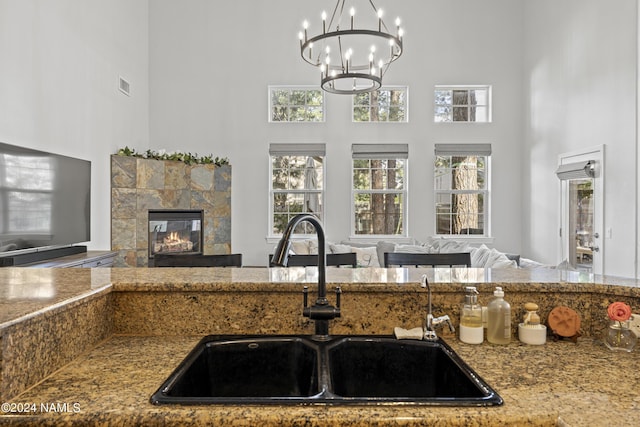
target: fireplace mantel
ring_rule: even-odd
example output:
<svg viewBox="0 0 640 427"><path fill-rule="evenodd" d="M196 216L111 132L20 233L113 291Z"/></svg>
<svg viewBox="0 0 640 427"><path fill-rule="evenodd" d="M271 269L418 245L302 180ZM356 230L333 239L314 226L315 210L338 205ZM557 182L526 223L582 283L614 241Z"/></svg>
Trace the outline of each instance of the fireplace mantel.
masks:
<svg viewBox="0 0 640 427"><path fill-rule="evenodd" d="M231 165L190 165L176 161L158 160L112 155L111 160L111 250L119 252L114 265L120 267L139 267L148 266L148 211L156 209L171 209L202 210L204 214L202 254L231 254Z"/></svg>

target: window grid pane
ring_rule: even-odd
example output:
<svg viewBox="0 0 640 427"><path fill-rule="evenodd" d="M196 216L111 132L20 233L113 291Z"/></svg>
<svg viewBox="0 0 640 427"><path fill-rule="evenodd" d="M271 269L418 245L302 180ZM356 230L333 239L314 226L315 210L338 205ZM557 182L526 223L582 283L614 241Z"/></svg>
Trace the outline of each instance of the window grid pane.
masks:
<svg viewBox="0 0 640 427"><path fill-rule="evenodd" d="M353 111L352 118L354 122L407 122L407 88L383 89L377 91L353 95Z"/></svg>
<svg viewBox="0 0 640 427"><path fill-rule="evenodd" d="M436 156L434 167L434 177L436 234L448 235L486 235L486 203L488 191L486 177L488 156L460 155L458 156Z"/></svg>
<svg viewBox="0 0 640 427"><path fill-rule="evenodd" d="M323 218L323 190L324 156L319 156L283 155L281 156L271 156L271 206L272 223L271 234L278 235L283 233L289 221L296 215L302 213L308 213L316 216L321 222ZM296 227L293 234L315 234L315 229L304 222Z"/></svg>
<svg viewBox="0 0 640 427"><path fill-rule="evenodd" d="M317 89L309 89L297 87L275 87L270 89L270 111L269 120L272 122L324 122L324 95L322 91Z"/></svg>
<svg viewBox="0 0 640 427"><path fill-rule="evenodd" d="M404 180L406 163L405 159L353 159L353 235L404 235L406 193Z"/></svg>
<svg viewBox="0 0 640 427"><path fill-rule="evenodd" d="M490 86L476 87L448 87L436 86L434 93L434 122L490 122L490 109L489 100Z"/></svg>
<svg viewBox="0 0 640 427"><path fill-rule="evenodd" d="M355 230L355 234L360 235L403 235L403 219L404 193L389 193L373 192L369 193L359 192L354 194Z"/></svg>

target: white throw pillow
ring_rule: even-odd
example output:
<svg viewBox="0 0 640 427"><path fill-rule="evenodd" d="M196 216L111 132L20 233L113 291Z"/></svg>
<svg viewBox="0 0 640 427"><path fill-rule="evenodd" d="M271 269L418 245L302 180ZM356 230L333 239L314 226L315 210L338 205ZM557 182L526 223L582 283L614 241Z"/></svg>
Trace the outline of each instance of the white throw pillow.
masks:
<svg viewBox="0 0 640 427"><path fill-rule="evenodd" d="M392 242L386 241L379 241L376 246L377 250L378 260L378 262L380 266L384 266L384 254L385 252L389 253L391 252L395 252L395 250L396 244Z"/></svg>
<svg viewBox="0 0 640 427"><path fill-rule="evenodd" d="M309 240L292 240L291 243L291 249L295 255L306 255L310 254L309 247Z"/></svg>
<svg viewBox="0 0 640 427"><path fill-rule="evenodd" d="M355 252L357 259L357 267L380 267L377 251L377 247L358 248L352 247L350 252Z"/></svg>
<svg viewBox="0 0 640 427"><path fill-rule="evenodd" d="M444 241L440 243L439 253L453 253L470 252L471 246L465 242L460 242L453 240L447 240L449 241Z"/></svg>
<svg viewBox="0 0 640 427"><path fill-rule="evenodd" d="M486 245L482 244L480 247L471 249L471 263L472 267L481 268L517 268L517 264L515 260L510 260L505 254L500 252L495 249L489 249Z"/></svg>
<svg viewBox="0 0 640 427"><path fill-rule="evenodd" d="M394 252L401 253L431 253L432 248L428 246L416 245L403 245L397 244L396 246L395 244Z"/></svg>
<svg viewBox="0 0 640 427"><path fill-rule="evenodd" d="M309 254L318 254L318 247L317 240L309 240L308 246L309 250ZM326 242L325 244L325 252L326 250Z"/></svg>
<svg viewBox="0 0 640 427"><path fill-rule="evenodd" d="M351 247L347 245L339 244L330 244L329 246L331 253L347 253L351 252Z"/></svg>
<svg viewBox="0 0 640 427"><path fill-rule="evenodd" d="M306 239L302 240L291 240L291 250L293 254L300 255L305 255L310 254L314 255L318 254L318 244L316 239ZM325 242L325 252L328 253L330 252L330 242Z"/></svg>
<svg viewBox="0 0 640 427"><path fill-rule="evenodd" d="M527 258L521 257L520 260L520 267L524 269L528 269L544 267L551 267L548 265L546 265L536 261Z"/></svg>
<svg viewBox="0 0 640 427"><path fill-rule="evenodd" d="M489 255L489 248L483 244L478 247L471 249L471 263L472 267L480 268L484 267L488 259Z"/></svg>
<svg viewBox="0 0 640 427"><path fill-rule="evenodd" d="M380 267L379 260L378 262L377 247L366 247L362 248L345 245L337 244L331 244L330 247L332 253L348 253L352 252L356 253L358 267Z"/></svg>
<svg viewBox="0 0 640 427"><path fill-rule="evenodd" d="M430 247L430 253L451 253L470 252L472 248L468 243L464 242L457 241L453 239L437 238L438 239L433 239L431 243L424 245Z"/></svg>
<svg viewBox="0 0 640 427"><path fill-rule="evenodd" d="M517 268L517 264L515 260L511 260L505 255L507 254L502 253L495 249L491 249L490 253L487 267L496 268Z"/></svg>

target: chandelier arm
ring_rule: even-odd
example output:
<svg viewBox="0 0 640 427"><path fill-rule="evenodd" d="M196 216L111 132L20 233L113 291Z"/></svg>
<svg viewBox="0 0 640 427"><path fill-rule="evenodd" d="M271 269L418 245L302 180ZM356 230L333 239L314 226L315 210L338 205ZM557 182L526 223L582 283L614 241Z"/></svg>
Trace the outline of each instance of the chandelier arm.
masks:
<svg viewBox="0 0 640 427"><path fill-rule="evenodd" d="M337 0L335 7L328 25L329 26L326 27L330 29L333 23L336 13L341 2L342 2L342 6L340 11L340 15L341 17L343 12L345 0Z"/></svg>
<svg viewBox="0 0 640 427"><path fill-rule="evenodd" d="M341 40L341 36L338 36L338 44L340 57L341 67L344 71L345 68L344 59Z"/></svg>
<svg viewBox="0 0 640 427"><path fill-rule="evenodd" d="M390 63L386 63L380 70L380 78L382 79L386 73L390 66Z"/></svg>
<svg viewBox="0 0 640 427"><path fill-rule="evenodd" d="M377 8L373 2L373 0L369 0L370 5L371 5L374 10L375 13L377 14L378 11Z"/></svg>
<svg viewBox="0 0 640 427"><path fill-rule="evenodd" d="M397 34L391 34L382 18L382 11L377 8L373 0L368 0L370 5L377 16L377 30L359 29L354 28L353 8L351 12L351 26L346 30L341 30L342 19L347 0L337 0L327 27L326 22L326 15L323 11L322 32L314 37L307 38L307 22L304 23L304 32L299 32L301 55L304 61L314 66L319 66L321 70L321 88L328 92L339 94L357 94L378 90L382 85L382 79L390 67L390 64L400 57L403 52L403 45L402 30L397 21ZM379 41L383 39L389 42L390 50L382 49L387 52L379 61L378 72L374 72L373 47L367 64L360 54L354 65L350 48L345 53L342 41L343 36L347 45L363 36L372 37ZM334 65L330 65L330 47L336 50L340 58ZM314 43L322 44L322 48L313 51ZM326 51L326 65L324 64L323 51Z"/></svg>
<svg viewBox="0 0 640 427"><path fill-rule="evenodd" d="M383 18L380 18L381 28L382 26L385 30L385 31L389 32L389 31L386 25L382 19ZM374 5L373 0L369 0L370 5L371 5L377 15L378 11L378 10L376 6Z"/></svg>

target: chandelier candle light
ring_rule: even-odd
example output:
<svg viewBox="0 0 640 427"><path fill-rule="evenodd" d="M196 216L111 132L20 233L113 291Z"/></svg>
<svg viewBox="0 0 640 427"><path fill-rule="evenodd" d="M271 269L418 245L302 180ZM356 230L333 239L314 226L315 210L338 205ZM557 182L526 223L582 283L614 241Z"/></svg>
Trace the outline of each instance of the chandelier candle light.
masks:
<svg viewBox="0 0 640 427"><path fill-rule="evenodd" d="M376 7L372 0L367 0L373 12L366 16L357 15L354 7L349 7L348 18L345 16L346 0L338 0L329 21L326 11L321 13L322 29L320 34L309 37L310 25L308 21L303 21L303 30L299 33L301 56L308 63L319 68L321 76L321 88L327 92L339 94L354 94L374 91L382 87L382 78L391 63L398 59L403 51L403 30L400 26L400 17L395 20L395 34L390 32L383 20L384 12Z"/></svg>

